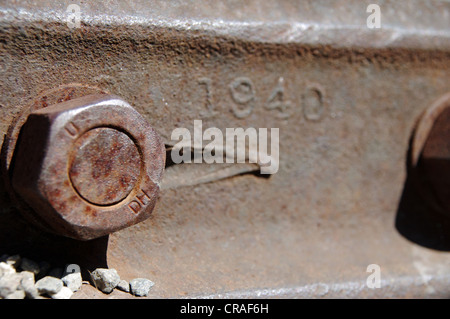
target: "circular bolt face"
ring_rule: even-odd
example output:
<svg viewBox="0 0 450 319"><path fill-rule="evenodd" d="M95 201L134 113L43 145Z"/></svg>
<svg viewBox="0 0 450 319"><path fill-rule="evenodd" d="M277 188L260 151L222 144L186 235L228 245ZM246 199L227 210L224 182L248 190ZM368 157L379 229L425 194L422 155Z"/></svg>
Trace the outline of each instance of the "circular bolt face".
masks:
<svg viewBox="0 0 450 319"><path fill-rule="evenodd" d="M73 238L85 240L99 237L132 225L148 218L154 207L159 191L159 185L165 165L165 148L160 138L137 111L124 101L117 97L108 95L91 95L57 104L32 112L23 126L16 150L12 180L13 189L25 201L53 232Z"/></svg>
<svg viewBox="0 0 450 319"><path fill-rule="evenodd" d="M137 147L133 141L126 134L111 128L97 128L84 133L74 144L74 157L69 172L70 179L74 188L83 199L95 205L100 205L104 206L114 204L124 199L132 191L139 177L141 169L141 158Z"/></svg>

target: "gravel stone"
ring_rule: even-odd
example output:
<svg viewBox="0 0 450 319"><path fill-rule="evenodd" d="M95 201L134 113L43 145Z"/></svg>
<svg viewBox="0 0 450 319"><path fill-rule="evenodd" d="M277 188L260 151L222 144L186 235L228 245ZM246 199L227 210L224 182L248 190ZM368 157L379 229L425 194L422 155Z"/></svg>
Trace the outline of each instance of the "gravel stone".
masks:
<svg viewBox="0 0 450 319"><path fill-rule="evenodd" d="M11 265L4 262L0 262L0 278L4 276L4 275L11 274L15 273L17 271Z"/></svg>
<svg viewBox="0 0 450 319"><path fill-rule="evenodd" d="M5 297L5 299L24 299L26 294L25 293L23 290L17 290Z"/></svg>
<svg viewBox="0 0 450 319"><path fill-rule="evenodd" d="M35 275L39 274L40 270L39 264L27 258L23 258L21 263L20 266L21 270L26 271L28 271L34 273Z"/></svg>
<svg viewBox="0 0 450 319"><path fill-rule="evenodd" d="M55 299L70 299L73 294L73 292L70 288L63 286L59 292L50 296L52 297L50 298Z"/></svg>
<svg viewBox="0 0 450 319"><path fill-rule="evenodd" d="M20 288L21 277L20 274L16 273L12 273L10 274L5 274L0 280L0 298L6 298Z"/></svg>
<svg viewBox="0 0 450 319"><path fill-rule="evenodd" d="M54 277L48 276L45 277L37 281L35 286L40 294L44 294L53 295L57 293L62 289L63 285L63 284L62 280Z"/></svg>
<svg viewBox="0 0 450 319"><path fill-rule="evenodd" d="M133 295L140 296L147 296L151 288L153 287L154 283L151 281L147 279L143 278L137 278L130 281L130 286L131 292Z"/></svg>
<svg viewBox="0 0 450 319"><path fill-rule="evenodd" d="M129 293L130 291L130 287L129 283L125 280L120 280L120 281L116 288L122 291Z"/></svg>
<svg viewBox="0 0 450 319"><path fill-rule="evenodd" d="M105 293L111 293L114 289L120 282L120 277L115 269L98 268L92 272L91 276L94 286L101 291Z"/></svg>
<svg viewBox="0 0 450 319"><path fill-rule="evenodd" d="M22 260L20 256L18 255L14 255L6 258L6 263L12 266L17 270L20 265Z"/></svg>
<svg viewBox="0 0 450 319"><path fill-rule="evenodd" d="M82 283L82 277L80 272L75 272L73 273L69 273L64 276L61 278L64 284L74 292L80 289L81 289Z"/></svg>
<svg viewBox="0 0 450 319"><path fill-rule="evenodd" d="M25 293L26 297L27 297L31 299L35 299L39 297L39 293L38 290L35 285L35 278L34 273L28 271L24 271L20 273L21 279L20 286Z"/></svg>

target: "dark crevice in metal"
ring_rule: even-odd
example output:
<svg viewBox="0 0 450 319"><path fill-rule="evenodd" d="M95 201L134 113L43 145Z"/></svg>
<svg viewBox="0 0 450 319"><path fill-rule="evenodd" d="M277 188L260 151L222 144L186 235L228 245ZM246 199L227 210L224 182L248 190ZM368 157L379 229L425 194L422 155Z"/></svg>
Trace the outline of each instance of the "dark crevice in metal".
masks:
<svg viewBox="0 0 450 319"><path fill-rule="evenodd" d="M395 221L395 226L399 233L407 239L415 243L425 247L441 251L450 251L450 219L445 215L437 211L427 195L422 192L423 188L423 182L420 178L420 160L418 166L412 166L411 161L411 146L408 150L407 161L407 176L396 214ZM411 137L410 145L413 143Z"/></svg>

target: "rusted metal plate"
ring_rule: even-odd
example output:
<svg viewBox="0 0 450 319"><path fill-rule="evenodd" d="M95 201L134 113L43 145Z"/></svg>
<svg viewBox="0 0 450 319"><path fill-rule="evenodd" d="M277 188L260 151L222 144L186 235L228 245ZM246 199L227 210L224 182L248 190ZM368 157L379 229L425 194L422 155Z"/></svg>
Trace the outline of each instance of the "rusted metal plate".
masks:
<svg viewBox="0 0 450 319"><path fill-rule="evenodd" d="M113 234L95 247L83 262L95 259L117 269L122 278L146 277L155 282L150 297L440 297L450 296L450 221L433 212L411 187L407 167L409 144L417 120L427 107L449 91L449 3L445 1L382 1L382 29L376 30L366 28L366 5L358 1L317 1L239 2L229 1L217 3L113 1L82 4L81 28L67 28L64 4L45 1L35 6L20 1L1 5L1 113L0 129L5 133L15 115L41 91L74 82L93 86L121 96L141 113L170 146L171 131L178 126L192 130L194 120L201 119L204 127L280 128L280 170L268 178L252 174L237 175L219 180L163 190L153 215L146 221ZM12 221L17 213L4 193L2 197L2 246L6 248L8 229L24 229L20 221ZM370 264L381 265L382 289L370 289L365 285ZM31 230L27 234L38 243L48 243L47 253L52 252L52 238ZM202 168L188 163L172 166L183 175ZM76 293L81 297L102 296L89 290ZM244 85L248 88L245 99L234 90ZM122 297L119 291L110 297Z"/></svg>

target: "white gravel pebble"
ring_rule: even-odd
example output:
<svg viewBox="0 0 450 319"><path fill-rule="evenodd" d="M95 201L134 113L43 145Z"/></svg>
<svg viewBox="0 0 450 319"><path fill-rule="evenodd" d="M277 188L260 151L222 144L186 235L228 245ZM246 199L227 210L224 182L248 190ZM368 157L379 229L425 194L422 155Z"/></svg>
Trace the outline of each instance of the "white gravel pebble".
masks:
<svg viewBox="0 0 450 319"><path fill-rule="evenodd" d="M61 290L63 286L63 282L59 279L54 277L48 276L46 276L36 282L36 287L41 295L43 294L47 294L50 296L56 294Z"/></svg>
<svg viewBox="0 0 450 319"><path fill-rule="evenodd" d="M14 294L17 290L20 290L20 284L22 277L17 273L10 273L12 274L7 274L3 276L0 280L0 298L8 298L10 294ZM13 298L16 299L18 298Z"/></svg>
<svg viewBox="0 0 450 319"><path fill-rule="evenodd" d="M80 272L73 272L75 273L71 273L67 274L61 278L64 284L74 292L79 290L80 288L81 290L82 282L82 277Z"/></svg>
<svg viewBox="0 0 450 319"><path fill-rule="evenodd" d="M70 299L73 294L73 292L70 288L63 286L59 292L50 296L52 297L50 298L55 299Z"/></svg>
<svg viewBox="0 0 450 319"><path fill-rule="evenodd" d="M151 281L147 279L143 278L137 278L130 281L130 286L131 292L133 295L140 296L147 296L150 290L154 285L155 284Z"/></svg>
<svg viewBox="0 0 450 319"><path fill-rule="evenodd" d="M5 299L24 299L25 297L25 292L22 290L17 290L5 297Z"/></svg>
<svg viewBox="0 0 450 319"><path fill-rule="evenodd" d="M122 291L129 293L130 291L130 287L129 283L125 280L121 280L117 286L116 288Z"/></svg>
<svg viewBox="0 0 450 319"><path fill-rule="evenodd" d="M15 273L16 271L13 266L4 262L0 262L0 278L4 276L4 275L11 274Z"/></svg>
<svg viewBox="0 0 450 319"><path fill-rule="evenodd" d="M35 278L34 273L28 271L24 271L19 274L22 278L20 283L21 289L25 292L26 296L27 297L31 299L35 299L39 297L39 293L35 285Z"/></svg>
<svg viewBox="0 0 450 319"><path fill-rule="evenodd" d="M6 263L12 266L17 270L21 263L21 257L18 255L14 255L6 258Z"/></svg>
<svg viewBox="0 0 450 319"><path fill-rule="evenodd" d="M118 285L120 281L120 277L115 269L98 268L92 272L91 276L94 286L101 291L105 293L111 293L114 289Z"/></svg>

